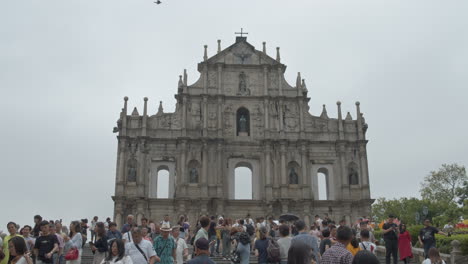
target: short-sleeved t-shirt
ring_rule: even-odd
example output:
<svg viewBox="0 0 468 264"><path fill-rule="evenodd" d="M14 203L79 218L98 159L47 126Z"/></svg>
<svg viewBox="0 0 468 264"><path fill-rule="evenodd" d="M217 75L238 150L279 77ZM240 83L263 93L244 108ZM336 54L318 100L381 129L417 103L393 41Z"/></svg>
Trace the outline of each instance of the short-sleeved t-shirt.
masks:
<svg viewBox="0 0 468 264"><path fill-rule="evenodd" d="M326 249L327 244L329 249L332 245L332 242L330 238L325 238L321 240L320 245L320 249L319 247L320 253L322 256L325 251Z"/></svg>
<svg viewBox="0 0 468 264"><path fill-rule="evenodd" d="M161 235L154 240L154 249L158 257L162 258L161 259L160 263L173 263L174 261L172 253L175 248L176 248L176 244L173 238L171 237L166 238L168 239L164 239Z"/></svg>
<svg viewBox="0 0 468 264"><path fill-rule="evenodd" d="M423 228L420 232L420 236L424 244L425 243L430 244L435 243L435 233L436 235L439 231L438 229L432 226L430 226Z"/></svg>
<svg viewBox="0 0 468 264"><path fill-rule="evenodd" d="M196 257L187 262L187 264L217 264L212 260L210 259L208 255L200 255Z"/></svg>
<svg viewBox="0 0 468 264"><path fill-rule="evenodd" d="M153 246L151 242L142 239L140 243L138 245L145 255L148 260L146 262L145 258L141 252L139 251L134 242L129 242L125 243L126 255L130 256L131 259L134 264L143 263L148 263L149 259L153 256L157 256L153 248Z"/></svg>
<svg viewBox="0 0 468 264"><path fill-rule="evenodd" d="M267 249L268 247L268 239L262 239L264 240L258 239L255 241L254 248L254 249L258 250L259 253L258 260L259 263L267 263L268 255Z"/></svg>
<svg viewBox="0 0 468 264"><path fill-rule="evenodd" d="M46 236L40 236L36 239L34 247L34 249L38 249L38 259L45 263L51 263L53 262L52 258L46 258L46 256L45 255L51 252L56 244L58 245L59 243L56 235L48 235Z"/></svg>
<svg viewBox="0 0 468 264"><path fill-rule="evenodd" d="M287 261L288 257L288 253L291 243L291 237L283 237L277 240L280 250L280 256L282 261Z"/></svg>
<svg viewBox="0 0 468 264"><path fill-rule="evenodd" d="M394 231L390 231L388 232L383 234L383 238L386 240L398 240L398 238L395 232ZM398 226L394 223L386 223L383 225L383 229L386 230L390 228Z"/></svg>
<svg viewBox="0 0 468 264"><path fill-rule="evenodd" d="M215 226L216 228L216 223L212 221L211 223L210 221L210 225L208 231L208 235L211 239L212 236L216 236L216 231Z"/></svg>
<svg viewBox="0 0 468 264"><path fill-rule="evenodd" d="M183 256L184 250L188 248L188 247L184 239L183 238L180 238L176 239L176 246L177 244L176 253L176 259L177 263L183 263Z"/></svg>

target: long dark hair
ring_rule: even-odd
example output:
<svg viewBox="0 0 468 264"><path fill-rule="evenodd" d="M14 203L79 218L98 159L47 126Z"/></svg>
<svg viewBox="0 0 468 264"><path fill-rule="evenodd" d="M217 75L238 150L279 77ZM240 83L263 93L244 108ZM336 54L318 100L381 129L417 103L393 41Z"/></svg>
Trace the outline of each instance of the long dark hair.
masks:
<svg viewBox="0 0 468 264"><path fill-rule="evenodd" d="M113 256L114 257L112 253L112 247L115 242L117 244L118 254L117 259L114 261L116 262L122 259L125 255L125 247L124 243L122 239L116 239L112 241L111 242L109 246L109 251L110 251L106 259L106 261L112 261Z"/></svg>
<svg viewBox="0 0 468 264"><path fill-rule="evenodd" d="M16 256L22 256L28 251L27 248L24 238L20 236L16 236L12 238L8 241L12 243L14 247L16 252Z"/></svg>
<svg viewBox="0 0 468 264"><path fill-rule="evenodd" d="M70 230L70 238L72 238L76 233L80 233L81 231L80 222L76 221L72 221L71 223L72 227Z"/></svg>

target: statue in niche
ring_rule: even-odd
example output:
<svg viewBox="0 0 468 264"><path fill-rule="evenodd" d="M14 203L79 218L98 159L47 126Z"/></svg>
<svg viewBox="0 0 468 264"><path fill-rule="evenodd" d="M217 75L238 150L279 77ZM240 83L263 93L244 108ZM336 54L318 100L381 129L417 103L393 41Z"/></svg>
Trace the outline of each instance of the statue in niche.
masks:
<svg viewBox="0 0 468 264"><path fill-rule="evenodd" d="M250 95L250 91L247 87L246 76L244 72L241 72L239 76L239 88L238 95Z"/></svg>
<svg viewBox="0 0 468 264"><path fill-rule="evenodd" d="M129 162L127 170L127 181L130 182L136 182L137 175L136 162L133 161L135 160L133 160Z"/></svg>
<svg viewBox="0 0 468 264"><path fill-rule="evenodd" d="M190 174L189 183L198 183L198 172L197 168L193 167L190 171Z"/></svg>
<svg viewBox="0 0 468 264"><path fill-rule="evenodd" d="M358 177L358 173L356 169L352 167L350 167L349 170L349 184L351 185L355 185L359 184Z"/></svg>
<svg viewBox="0 0 468 264"><path fill-rule="evenodd" d="M241 116L239 120L239 132L248 132L247 129L247 121L244 115L241 115Z"/></svg>
<svg viewBox="0 0 468 264"><path fill-rule="evenodd" d="M292 167L291 169L290 167L289 176L289 183L292 184L298 184L298 176L295 170L296 169Z"/></svg>

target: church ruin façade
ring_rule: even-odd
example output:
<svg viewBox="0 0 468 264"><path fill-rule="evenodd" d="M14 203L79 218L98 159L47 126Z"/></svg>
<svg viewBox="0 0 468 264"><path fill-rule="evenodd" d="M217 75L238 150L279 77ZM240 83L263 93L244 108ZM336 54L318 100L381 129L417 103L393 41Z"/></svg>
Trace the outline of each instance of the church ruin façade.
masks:
<svg viewBox="0 0 468 264"><path fill-rule="evenodd" d="M295 86L289 85L283 76L287 66L281 63L278 47L275 59L267 55L264 42L262 51L257 50L243 37L237 37L234 44L221 51L219 40L217 54L208 58L206 45L203 61L198 64L199 79L189 86L186 72L179 78L175 113L164 113L161 104L156 114L146 112L148 98L144 98L144 106L142 116L135 108L130 115L127 110L127 96L114 132L118 133L118 145L114 217L119 226L127 214L136 214L138 221L144 216L150 219L158 220L168 213L174 221L179 214L187 214L192 222L201 214L225 214L232 218L243 217L248 213L253 217L271 215L275 217L287 212L296 214L308 222L316 214L327 214L335 220L345 218L348 222L356 217L369 215L371 204L365 133L367 126L356 102L356 121L348 114L343 120L339 101L337 118L328 118L325 106L320 116L314 116L309 113L307 90L304 80L298 74ZM236 200L234 194L235 169L239 167L248 167L252 173L252 200ZM157 193L158 176L161 170L169 171L169 199L159 199ZM318 174L326 175L326 200L319 200Z"/></svg>

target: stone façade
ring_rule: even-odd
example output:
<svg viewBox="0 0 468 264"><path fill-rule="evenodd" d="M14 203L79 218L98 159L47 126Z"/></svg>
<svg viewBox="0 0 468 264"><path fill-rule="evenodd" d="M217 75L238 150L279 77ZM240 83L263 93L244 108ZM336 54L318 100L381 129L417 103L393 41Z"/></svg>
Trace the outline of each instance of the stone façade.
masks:
<svg viewBox="0 0 468 264"><path fill-rule="evenodd" d="M287 212L298 214L308 222L316 214L327 214L335 220L345 218L348 222L356 217L369 215L371 204L365 135L367 127L357 101L356 106L356 121L349 114L343 120L340 102L337 102L338 118L329 118L324 105L321 116L313 116L309 112L306 83L298 73L295 87L289 85L283 76L287 66L282 64L278 47L275 59L267 55L263 44L263 51L258 51L243 37L237 37L235 43L222 51L218 40L218 53L208 59L206 45L203 62L198 64L199 79L189 86L186 72L179 77L175 113L164 113L161 101L157 114L149 115L147 111L147 98L145 98L142 116L135 107L129 116L127 109L127 96L114 132L118 133L118 145L114 218L119 226L127 214L135 214L138 222L144 216L150 219L159 220L167 213L174 220L181 214L187 214L192 221L202 214L224 214L232 218L243 217L248 213L253 217L271 215L275 217ZM253 200L234 200L234 170L241 166L251 168ZM169 199L156 199L158 170L169 170ZM327 185L327 200L318 200L318 173L325 173ZM293 183L289 178L292 169L294 178ZM239 121L242 117L244 124L240 126Z"/></svg>

